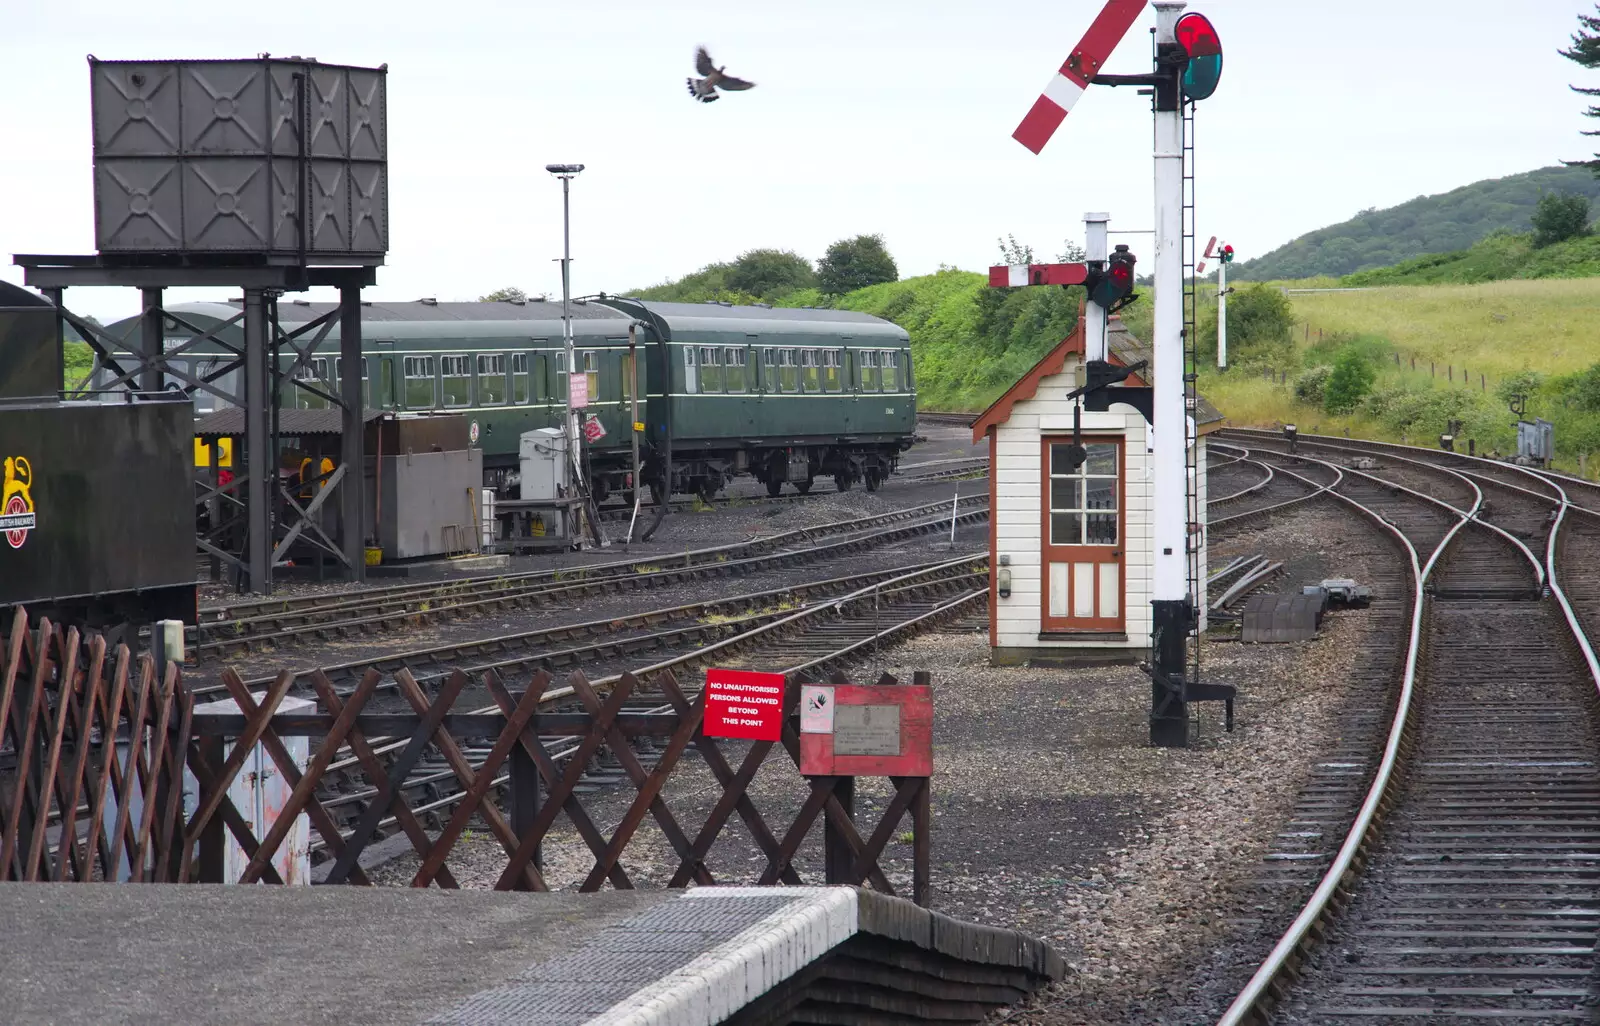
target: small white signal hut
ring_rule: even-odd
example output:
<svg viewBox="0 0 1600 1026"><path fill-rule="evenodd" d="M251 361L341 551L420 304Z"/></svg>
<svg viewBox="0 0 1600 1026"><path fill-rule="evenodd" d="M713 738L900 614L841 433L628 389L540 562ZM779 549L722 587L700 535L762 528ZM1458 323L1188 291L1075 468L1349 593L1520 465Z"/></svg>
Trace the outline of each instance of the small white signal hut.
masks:
<svg viewBox="0 0 1600 1026"><path fill-rule="evenodd" d="M1083 316L1076 328L973 423L973 443L988 441L990 465L990 641L994 663L1042 665L1131 662L1147 658L1151 647L1153 545L1150 434L1143 413L1114 399L1107 412L1082 411L1081 431L1088 458L1069 470L1065 452L1073 439L1075 401L1065 397L1085 382ZM1197 579L1205 580L1206 435L1222 427L1223 415L1201 397L1195 406L1198 521L1190 530L1199 550ZM1125 367L1153 359L1150 347L1135 339L1115 314L1107 321L1107 355L1111 365ZM1123 384L1144 387L1153 383L1148 365Z"/></svg>

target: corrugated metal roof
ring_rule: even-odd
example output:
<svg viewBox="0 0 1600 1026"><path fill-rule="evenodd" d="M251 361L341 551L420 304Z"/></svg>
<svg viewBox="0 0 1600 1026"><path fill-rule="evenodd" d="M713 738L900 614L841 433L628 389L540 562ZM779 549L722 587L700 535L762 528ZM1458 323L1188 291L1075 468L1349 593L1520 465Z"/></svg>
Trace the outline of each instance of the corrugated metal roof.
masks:
<svg viewBox="0 0 1600 1026"><path fill-rule="evenodd" d="M504 301L492 302L362 302L362 323L384 321L495 321L560 320L563 314L561 301L529 301L522 304ZM302 322L314 320L338 308L336 303L279 300L279 322ZM571 303L571 312L574 320L622 319L617 310L588 301ZM243 304L241 300L231 299L225 304L237 312Z"/></svg>
<svg viewBox="0 0 1600 1026"><path fill-rule="evenodd" d="M288 408L279 411L279 434L297 436L326 435L342 435L343 411L337 408L323 409L308 409ZM204 437L235 436L243 435L245 430L243 409L236 407L226 407L198 419L195 425L195 435ZM383 410L364 410L364 423L370 423L390 415Z"/></svg>
<svg viewBox="0 0 1600 1026"><path fill-rule="evenodd" d="M670 332L744 332L758 334L795 334L822 329L871 336L886 336L903 340L909 337L904 329L890 321L865 313L827 308L782 308L759 305L738 305L710 302L704 304L646 301L624 297L614 297L599 302L612 304L631 315L641 308L664 323Z"/></svg>

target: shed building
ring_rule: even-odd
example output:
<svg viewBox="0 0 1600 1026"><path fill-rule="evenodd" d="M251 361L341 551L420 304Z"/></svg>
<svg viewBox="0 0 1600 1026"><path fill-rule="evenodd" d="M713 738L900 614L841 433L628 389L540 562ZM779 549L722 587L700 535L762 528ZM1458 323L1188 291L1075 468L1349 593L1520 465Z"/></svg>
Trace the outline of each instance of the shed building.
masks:
<svg viewBox="0 0 1600 1026"><path fill-rule="evenodd" d="M1085 324L1080 314L1078 326L973 423L973 441L989 445L991 529L990 640L994 663L1066 664L1131 662L1147 657L1151 644L1153 553L1151 436L1142 412L1114 400L1106 412L1083 411L1081 427L1088 460L1075 470L1065 467L1065 447L1072 442L1074 402L1066 396L1084 382ZM1199 522L1192 534L1199 551L1198 580L1205 580L1206 435L1222 427L1223 415L1201 396L1194 411ZM1119 367L1153 360L1151 348L1133 337L1119 317L1112 315L1107 326L1108 361ZM1150 385L1153 379L1148 368L1128 378L1125 385ZM1008 579L1008 594L1001 595L1001 579Z"/></svg>

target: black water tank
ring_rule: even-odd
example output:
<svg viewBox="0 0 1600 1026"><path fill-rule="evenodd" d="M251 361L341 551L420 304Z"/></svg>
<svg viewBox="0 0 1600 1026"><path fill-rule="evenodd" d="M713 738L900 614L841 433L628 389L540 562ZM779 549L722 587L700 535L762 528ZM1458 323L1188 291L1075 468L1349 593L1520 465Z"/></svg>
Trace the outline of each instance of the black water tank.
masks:
<svg viewBox="0 0 1600 1026"><path fill-rule="evenodd" d="M0 401L56 399L62 386L62 362L55 308L49 301L26 289L0 281Z"/></svg>

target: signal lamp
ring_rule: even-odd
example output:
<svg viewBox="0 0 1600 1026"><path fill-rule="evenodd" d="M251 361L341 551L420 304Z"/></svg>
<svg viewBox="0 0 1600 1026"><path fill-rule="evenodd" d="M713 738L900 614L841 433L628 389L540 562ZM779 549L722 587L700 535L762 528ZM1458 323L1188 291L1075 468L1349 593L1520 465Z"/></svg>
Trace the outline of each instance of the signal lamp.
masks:
<svg viewBox="0 0 1600 1026"><path fill-rule="evenodd" d="M1109 313L1127 302L1134 288L1136 257L1129 251L1127 246L1119 244L1109 258L1104 269L1090 284L1090 298Z"/></svg>
<svg viewBox="0 0 1600 1026"><path fill-rule="evenodd" d="M1222 247L1221 254L1221 259L1223 263L1231 263L1234 258L1234 250L1231 244L1226 244Z"/></svg>
<svg viewBox="0 0 1600 1026"><path fill-rule="evenodd" d="M1188 57L1182 78L1183 95L1191 100L1201 100L1212 96L1219 82L1222 69L1222 50L1219 36L1209 20L1199 13L1192 12L1182 16L1175 25L1176 40Z"/></svg>

